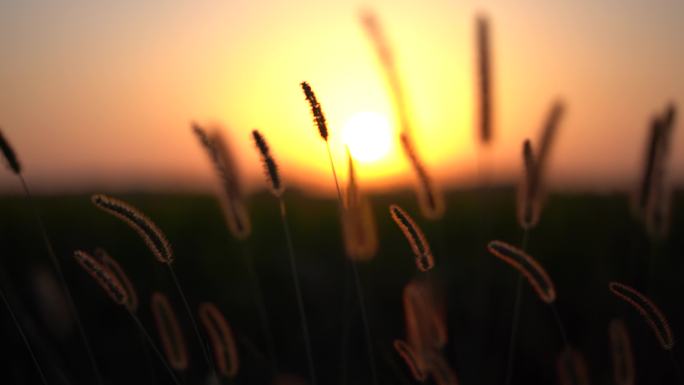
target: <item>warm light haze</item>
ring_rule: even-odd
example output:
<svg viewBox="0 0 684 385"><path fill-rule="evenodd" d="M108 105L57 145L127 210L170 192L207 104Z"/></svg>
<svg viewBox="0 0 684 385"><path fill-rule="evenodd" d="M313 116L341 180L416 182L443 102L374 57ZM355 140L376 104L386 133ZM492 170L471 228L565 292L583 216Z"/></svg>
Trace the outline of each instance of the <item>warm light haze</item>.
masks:
<svg viewBox="0 0 684 385"><path fill-rule="evenodd" d="M638 180L649 120L671 100L680 106L684 103L684 52L681 48L683 1L672 1L442 1L325 2L304 0L232 1L121 1L113 2L10 0L0 4L0 44L3 54L0 76L0 126L14 143L29 178L40 191L80 191L88 188L205 190L213 181L212 171L190 130L190 121L223 124L238 153L240 163L252 186L262 186L261 166L248 135L256 127L268 136L288 184L333 191L325 146L318 135L298 83L310 81L328 118L333 154L342 176L346 175L345 143L357 160L362 186L375 189L410 185L414 178L398 144L396 112L377 56L359 21L359 10L369 8L377 14L392 45L405 92L417 149L440 185L471 186L479 162L488 166L494 181L515 181L521 165L520 146L525 137L536 139L552 101L561 96L568 106L551 163L550 182L552 186L606 190L631 187ZM494 141L487 151L478 154L476 127L474 17L485 12L492 25ZM684 136L676 129L671 160L671 175L676 182L684 177ZM3 173L2 189L15 189L15 182Z"/></svg>

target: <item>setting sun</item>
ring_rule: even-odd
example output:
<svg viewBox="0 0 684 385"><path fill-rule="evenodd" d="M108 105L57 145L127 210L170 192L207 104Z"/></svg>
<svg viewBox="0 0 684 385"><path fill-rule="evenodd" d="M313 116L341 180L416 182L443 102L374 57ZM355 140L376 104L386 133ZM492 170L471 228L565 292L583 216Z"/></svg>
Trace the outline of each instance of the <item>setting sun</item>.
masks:
<svg viewBox="0 0 684 385"><path fill-rule="evenodd" d="M393 142L392 137L392 132L387 118L379 113L371 112L359 112L350 117L344 126L342 133L342 140L344 144L348 146L352 155L358 160L362 162L373 162L382 158L388 154L391 148Z"/></svg>

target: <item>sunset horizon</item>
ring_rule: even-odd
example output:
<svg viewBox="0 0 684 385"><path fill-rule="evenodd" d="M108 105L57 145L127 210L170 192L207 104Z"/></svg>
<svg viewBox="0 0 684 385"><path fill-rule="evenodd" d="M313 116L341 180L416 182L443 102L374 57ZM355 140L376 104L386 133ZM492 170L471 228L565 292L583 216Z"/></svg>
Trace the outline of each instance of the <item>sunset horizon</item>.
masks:
<svg viewBox="0 0 684 385"><path fill-rule="evenodd" d="M49 5L33 13L30 5L6 5L4 28L14 29L1 37L13 50L0 74L7 87L0 97L0 126L18 147L29 176L41 192L87 191L99 184L150 188L188 185L190 190L210 187L211 176L190 133L190 121L224 125L249 184L258 187L260 167L249 142L249 131L257 127L272 137L289 183L332 193L332 185L324 182L327 164L325 150L318 144L298 83L305 80L315 85L329 120L333 155L339 167L345 166L344 127L355 114L369 112L385 118L395 133L400 129L396 106L377 55L360 22L361 10L374 10L396 57L397 72L408 96L407 107L418 151L440 184L456 187L477 184L478 165L487 163L493 183L511 183L521 172L520 145L525 138L537 140L553 100L561 99L567 104L552 162L551 186L592 191L622 190L637 184L651 117L669 104L684 100L684 76L680 70L684 56L670 37L675 26L664 10L652 14L660 28L634 36L640 25L639 3L630 4L623 18L599 25L586 11L593 7L616 8L585 3L545 6L530 0L514 10L504 3L457 5L436 1L430 9L407 3L328 7L308 4L304 13L280 18L278 10L283 3L276 0L266 9L240 5L237 13L224 9L226 19L243 14L241 25L223 24L218 4L202 29L178 23L175 27L184 31L177 45L157 45L160 33L167 35L182 9L168 4L153 25L145 28L130 6L56 8L48 15L56 22L35 27L35 22L48 14ZM486 155L478 150L475 16L487 14L491 22L494 134ZM412 184L410 165L404 160L396 134L385 156L359 165L359 173L366 187L377 190ZM674 132L670 176L677 187L684 181L683 137ZM568 17L585 26L577 37L558 27L537 34L530 26L549 26L550 20L564 22ZM629 41L648 52L649 62L620 60L631 52ZM608 42L622 42L610 50L596 51ZM514 16L529 9L529 24ZM273 35L257 27L269 22ZM162 71L150 70L163 59ZM115 49L102 50L101 39ZM2 183L2 190L12 189L11 183ZM190 11L199 15L203 6Z"/></svg>

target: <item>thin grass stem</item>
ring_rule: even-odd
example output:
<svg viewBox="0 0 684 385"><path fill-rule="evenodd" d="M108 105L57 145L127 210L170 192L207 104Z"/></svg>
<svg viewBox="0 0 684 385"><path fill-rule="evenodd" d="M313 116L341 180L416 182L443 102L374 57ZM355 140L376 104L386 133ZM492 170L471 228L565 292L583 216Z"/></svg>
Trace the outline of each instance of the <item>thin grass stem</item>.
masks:
<svg viewBox="0 0 684 385"><path fill-rule="evenodd" d="M351 263L347 262L343 265L345 266L344 273L344 292L341 317L342 319L341 346L340 351L341 351L340 362L340 385L347 385L347 353L349 334L351 326L351 313L349 308L350 296L350 283L349 272Z"/></svg>
<svg viewBox="0 0 684 385"><path fill-rule="evenodd" d="M46 377L42 368L34 352L32 347L17 318L15 313L10 304L2 288L0 288L0 298L5 305L16 328L20 336L30 355L33 362L36 367L38 374L43 384L47 385L48 383Z"/></svg>
<svg viewBox="0 0 684 385"><path fill-rule="evenodd" d="M17 174L20 181L26 197L32 210L37 223L50 260L57 273L60 283L65 293L69 310L73 315L81 339L85 349L97 383L100 385L104 385L104 383L99 368L95 360L93 352L89 341L87 337L79 314L76 308L71 291L68 286L59 261L57 257L52 243L47 234L47 231L34 199L27 184L22 174Z"/></svg>
<svg viewBox="0 0 684 385"><path fill-rule="evenodd" d="M569 348L569 341L568 339L566 330L557 310L555 303L550 303L549 306L550 306L555 319L556 324L557 324L562 341L565 348Z"/></svg>
<svg viewBox="0 0 684 385"><path fill-rule="evenodd" d="M190 319L195 334L201 347L203 355L210 372L216 375L216 371L213 362L212 362L204 339L200 333L198 326L194 317L188 301L186 296L181 286L173 268L171 264L167 263L168 268L173 281L179 293L186 311Z"/></svg>
<svg viewBox="0 0 684 385"><path fill-rule="evenodd" d="M332 156L330 145L328 141L326 141L326 147L329 160L336 188L338 198L338 202L340 206L340 208L343 208L343 200L341 190L337 176L336 170Z"/></svg>
<svg viewBox="0 0 684 385"><path fill-rule="evenodd" d="M132 312L128 310L128 313L143 335L169 374L173 381L177 385L181 385L181 384L172 368L170 367L163 354L159 350L156 345L153 339L137 316Z"/></svg>
<svg viewBox="0 0 684 385"><path fill-rule="evenodd" d="M265 338L266 347L271 363L271 367L274 377L278 372L278 368L279 366L276 353L274 339L269 319L269 316L262 291L260 280L255 267L251 252L247 244L243 243L242 246L242 254L252 285L252 292L259 317L264 340Z"/></svg>
<svg viewBox="0 0 684 385"><path fill-rule="evenodd" d="M522 302L522 295L523 275L519 273L517 279L513 315L511 323L511 334L509 342L508 355L504 385L510 385L512 379L515 355L515 349L517 338ZM521 246L523 251L527 250L527 246L529 235L528 229L524 229L523 232L522 242Z"/></svg>
<svg viewBox="0 0 684 385"><path fill-rule="evenodd" d="M378 385L377 378L376 367L372 344L372 339L365 302L363 290L357 266L354 261L349 260L348 262L351 266L354 279L354 283L359 303L366 342L370 368L373 382L374 385ZM326 147L331 168L338 196L338 206L341 215L344 209L344 204L340 187L329 143L326 139ZM345 274L345 281L349 276Z"/></svg>
<svg viewBox="0 0 684 385"><path fill-rule="evenodd" d="M290 265L294 285L302 332L304 340L306 354L307 358L310 381L312 385L317 385L316 378L308 326L299 279L299 277L289 225L287 219L287 213L285 204L283 199L279 196L279 202L282 224L286 239Z"/></svg>
<svg viewBox="0 0 684 385"><path fill-rule="evenodd" d="M372 384L377 385L378 383L374 352L373 353L372 339L365 302L362 286L357 266L352 260L351 262L352 270L361 313L362 320L364 327L364 331L366 342L372 379Z"/></svg>
<svg viewBox="0 0 684 385"><path fill-rule="evenodd" d="M147 339L145 337L144 332L138 331L139 342L140 342L144 357L147 364L148 371L149 383L154 384L158 383L153 366Z"/></svg>
<svg viewBox="0 0 684 385"><path fill-rule="evenodd" d="M669 356L672 363L675 374L676 383L680 384L684 383L682 381L682 377L681 368L675 357L673 348L672 350L671 348L669 351Z"/></svg>

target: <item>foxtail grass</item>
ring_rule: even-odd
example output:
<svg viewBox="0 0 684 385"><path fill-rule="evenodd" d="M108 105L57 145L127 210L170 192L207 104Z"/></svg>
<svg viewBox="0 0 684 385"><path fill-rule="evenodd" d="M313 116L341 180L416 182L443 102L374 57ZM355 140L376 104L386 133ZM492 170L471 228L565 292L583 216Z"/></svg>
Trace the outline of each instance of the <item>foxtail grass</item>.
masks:
<svg viewBox="0 0 684 385"><path fill-rule="evenodd" d="M667 122L661 115L657 115L651 121L649 136L645 153L644 166L637 197L638 205L638 209L645 210L651 197L654 178L662 158L664 155L665 144L667 140L669 118Z"/></svg>
<svg viewBox="0 0 684 385"><path fill-rule="evenodd" d="M181 385L178 380L169 363L156 346L154 341L136 314L137 308L133 306L132 302L137 296L135 289L132 285L126 286L120 279L122 278L130 284L130 281L123 269L119 268L116 275L112 272L106 264L84 251L78 250L74 252L73 257L86 273L88 273L95 281L108 295L112 299L114 303L125 308L127 312L166 369L173 381L175 385ZM116 262L109 256L109 260Z"/></svg>
<svg viewBox="0 0 684 385"><path fill-rule="evenodd" d="M210 371L214 371L205 342L200 332L186 296L177 277L172 265L174 257L172 248L166 237L159 227L148 217L137 208L121 200L107 196L103 194L97 194L92 197L93 204L99 208L128 224L131 228L135 230L144 241L148 248L156 259L167 267L173 282L180 296L187 314L191 322L196 337L204 357L206 364Z"/></svg>
<svg viewBox="0 0 684 385"><path fill-rule="evenodd" d="M519 249L504 242L498 241L493 241L488 244L488 249L490 253L515 268L519 272L516 287L516 291L512 321L511 322L511 335L509 343L509 349L504 384L510 384L513 376L513 367L517 334L522 300L522 281L524 276L542 302L546 303L550 308L559 331L563 346L567 348L569 345L566 330L555 306L556 293L554 283L541 265L524 251L524 247L527 242L527 231L525 231L523 238L523 249Z"/></svg>
<svg viewBox="0 0 684 385"><path fill-rule="evenodd" d="M279 174L277 164L270 151L267 141L258 130L253 130L252 135L255 145L260 154L266 172L267 182L274 197L278 200L283 231L285 236L292 278L293 280L304 344L310 380L312 385L317 384L308 324L303 300L302 291L300 287L296 258L289 226L287 216L286 206L282 196L284 191L284 187Z"/></svg>
<svg viewBox="0 0 684 385"><path fill-rule="evenodd" d="M615 317L609 324L609 339L611 350L613 377L615 385L634 385L636 376L635 372L634 357L630 336L623 320Z"/></svg>
<svg viewBox="0 0 684 385"><path fill-rule="evenodd" d="M637 190L636 203L637 210L644 223L647 233L654 243L665 238L668 234L670 218L670 189L667 182L667 162L672 140L672 134L676 117L676 108L673 104L669 104L663 113L657 115L652 119L649 139L647 143L641 180Z"/></svg>
<svg viewBox="0 0 684 385"><path fill-rule="evenodd" d="M101 248L99 248L94 251L94 255L107 271L112 276L116 278L125 292L127 297L126 305L132 312L136 312L139 305L139 299L136 291L132 283L122 268L116 260L110 256L108 252Z"/></svg>
<svg viewBox="0 0 684 385"><path fill-rule="evenodd" d="M328 140L328 130L326 120L321 106L316 97L314 92L309 84L305 81L301 83L302 89L309 104L314 121L319 131L319 133L322 139L327 142Z"/></svg>
<svg viewBox="0 0 684 385"><path fill-rule="evenodd" d="M279 170L276 162L272 155L268 144L262 134L257 130L252 130L252 137L261 157L268 184L273 195L279 199L282 195L284 191L284 187L281 180Z"/></svg>
<svg viewBox="0 0 684 385"><path fill-rule="evenodd" d="M409 214L396 204L392 204L389 210L392 218L398 226L406 238L414 254L416 266L421 272L426 272L432 269L435 263L434 258L427 240L422 231Z"/></svg>
<svg viewBox="0 0 684 385"><path fill-rule="evenodd" d="M367 34L369 39L373 45L389 85L401 127L401 132L409 134L411 133L410 113L409 113L406 99L397 69L396 62L392 48L386 36L382 26L376 14L370 10L363 10L360 14L360 20Z"/></svg>
<svg viewBox="0 0 684 385"><path fill-rule="evenodd" d="M0 150L10 170L16 175L19 180L26 198L30 206L34 216L35 221L39 228L40 233L50 261L58 276L61 288L65 292L69 310L73 316L78 330L79 336L85 350L96 381L98 385L104 385L103 380L89 341L82 325L82 321L74 303L73 297L62 270L61 263L56 254L42 217L23 174L22 168L15 151L10 143L5 137L0 129Z"/></svg>
<svg viewBox="0 0 684 385"><path fill-rule="evenodd" d="M646 296L630 286L617 282L609 282L609 289L615 296L623 300L633 307L643 318L651 328L662 348L666 350L671 350L674 345L674 339L672 331L666 318L662 311Z"/></svg>
<svg viewBox="0 0 684 385"><path fill-rule="evenodd" d="M509 385L512 379L517 335L522 302L522 288L524 275L530 281L542 300L549 304L553 313L565 346L568 345L564 326L553 303L555 299L555 289L547 284L551 281L538 263L526 254L530 233L533 228L537 226L541 216L543 188L543 175L548 163L548 159L564 108L562 102L555 102L546 121L541 134L541 148L536 155L530 140L526 139L522 145L523 176L519 184L517 195L517 216L518 222L523 231L522 240L520 249L501 243L496 243L488 249L495 255L518 269L519 273L516 285L507 364L504 384Z"/></svg>
<svg viewBox="0 0 684 385"><path fill-rule="evenodd" d="M131 205L121 200L101 194L92 195L92 201L95 206L125 222L141 236L149 249L159 262L169 265L173 262L174 258L171 246L164 234L154 222L139 210Z"/></svg>
<svg viewBox="0 0 684 385"><path fill-rule="evenodd" d="M271 362L273 375L278 372L278 361L275 349L275 344L269 319L269 314L264 299L260 281L251 252L246 241L251 236L251 222L244 196L241 176L233 155L232 150L221 131L217 129L212 133L208 132L205 128L196 123L192 123L192 129L206 153L222 186L223 193L219 197L230 234L240 242L242 250L242 258L248 273L255 304L259 319L261 330Z"/></svg>
<svg viewBox="0 0 684 385"><path fill-rule="evenodd" d="M341 218L345 250L347 257L353 261L369 261L374 257L377 252L378 246L378 240L377 229L370 202L368 198L361 192L357 182L353 158L347 149L349 169L348 174L349 174L346 192L345 208L341 214Z"/></svg>
<svg viewBox="0 0 684 385"><path fill-rule="evenodd" d="M562 99L557 99L552 104L541 132L539 139L539 148L537 158L538 168L538 172L541 176L545 173L549 162L549 157L557 136L559 128L567 107L565 103Z"/></svg>
<svg viewBox="0 0 684 385"><path fill-rule="evenodd" d="M518 190L518 200L517 205L518 217L518 221L521 227L525 232L531 229L537 225L539 221L540 212L539 181L539 170L537 161L534 154L530 140L525 140L523 144L524 177L521 181Z"/></svg>
<svg viewBox="0 0 684 385"><path fill-rule="evenodd" d="M402 357L411 371L414 378L419 381L423 381L429 374L437 385L457 385L458 381L456 374L449 365L442 352L448 340L446 323L442 307L438 306L431 285L427 282L413 280L404 287L403 294L403 302L406 332L406 342L399 340L395 340L395 348Z"/></svg>
<svg viewBox="0 0 684 385"><path fill-rule="evenodd" d="M316 97L314 92L311 87L307 82L302 82L301 86L311 110L312 115L321 137L325 142L331 170L336 189L338 200L339 215L343 220L348 209L345 205L331 151L328 137L329 135L327 124L322 108ZM377 374L374 354L372 344L372 337L365 302L365 298L358 269L354 261L350 261L354 278L354 282L360 308L366 343L367 351L373 384L378 385Z"/></svg>
<svg viewBox="0 0 684 385"><path fill-rule="evenodd" d="M376 253L378 247L377 230L370 202L366 196L361 193L357 180L352 156L347 147L349 170L346 194L346 200L340 207L340 213L345 251L348 258L345 268L344 281L344 294L342 314L342 320L343 324L340 367L342 372L341 383L346 385L347 353L347 341L349 334L348 304L349 300L349 271L351 267L355 282L355 286L360 303L366 336L366 342L371 340L370 326L366 329L366 315L362 289L355 263L360 262L366 262L372 260ZM371 368L376 365L372 347L369 346L368 351Z"/></svg>
<svg viewBox="0 0 684 385"><path fill-rule="evenodd" d="M478 76L479 106L479 134L480 141L483 145L487 145L491 142L493 134L492 103L492 85L490 35L489 21L487 17L481 15L476 18L476 44Z"/></svg>
<svg viewBox="0 0 684 385"><path fill-rule="evenodd" d="M522 228L529 230L537 226L545 198L545 177L549 166L551 151L556 139L560 125L566 109L565 103L559 99L552 103L550 110L541 130L537 151L534 151L530 140L526 139L523 144L523 153L524 175L518 188L518 220Z"/></svg>
<svg viewBox="0 0 684 385"><path fill-rule="evenodd" d="M151 298L151 308L152 312L166 358L173 369L177 371L183 371L187 370L189 363L187 349L184 336L180 327L177 316L166 296L160 292L154 292Z"/></svg>
<svg viewBox="0 0 684 385"><path fill-rule="evenodd" d="M645 262L645 268L639 269L636 275L645 279L649 286L654 279L656 265L662 244L669 234L671 218L671 195L672 187L668 180L667 164L669 152L671 146L676 117L676 106L671 103L666 108L664 112L656 114L651 120L649 128L649 135L644 153L642 173L632 200L632 207L636 216L643 226L644 231L648 238L651 251Z"/></svg>
<svg viewBox="0 0 684 385"><path fill-rule="evenodd" d="M198 312L200 321L209 337L209 341L214 355L214 360L219 374L231 379L237 375L239 367L239 357L232 331L224 316L221 312L214 304L205 302L199 305Z"/></svg>
<svg viewBox="0 0 684 385"><path fill-rule="evenodd" d="M207 132L204 128L196 123L192 123L192 128L200 143L210 160L221 184L223 192L219 198L229 230L233 237L239 240L245 240L251 233L251 221L246 207L240 175L232 153L221 131L217 129L211 133Z"/></svg>
<svg viewBox="0 0 684 385"><path fill-rule="evenodd" d="M417 196L421 213L426 219L435 220L441 219L445 210L444 200L442 191L436 187L432 179L415 149L412 139L407 133L402 133L400 136L402 147L418 179L418 185Z"/></svg>
<svg viewBox="0 0 684 385"><path fill-rule="evenodd" d="M101 263L98 262L95 258L83 251L77 250L73 255L75 259L82 268L100 285L114 302L119 305L128 306L129 302L129 298L127 293L120 281Z"/></svg>
<svg viewBox="0 0 684 385"><path fill-rule="evenodd" d="M554 302L556 298L556 293L554 285L551 279L541 265L524 251L501 241L491 241L488 246L488 250L495 256L513 267L526 278L541 300L549 305Z"/></svg>
<svg viewBox="0 0 684 385"><path fill-rule="evenodd" d="M376 14L369 10L364 10L361 14L361 22L377 54L390 87L392 97L401 127L400 132L400 137L404 154L408 159L417 178L417 197L421 210L422 215L427 219L434 220L440 219L444 212L444 203L441 191L434 184L418 153L415 149L412 140L412 125L410 119L410 114L391 45L388 40Z"/></svg>
<svg viewBox="0 0 684 385"><path fill-rule="evenodd" d="M448 340L447 328L442 312L438 307L432 287L428 284L417 280L413 280L407 284L404 288L402 296L407 334L406 340L420 354L429 351L442 349L446 344Z"/></svg>

